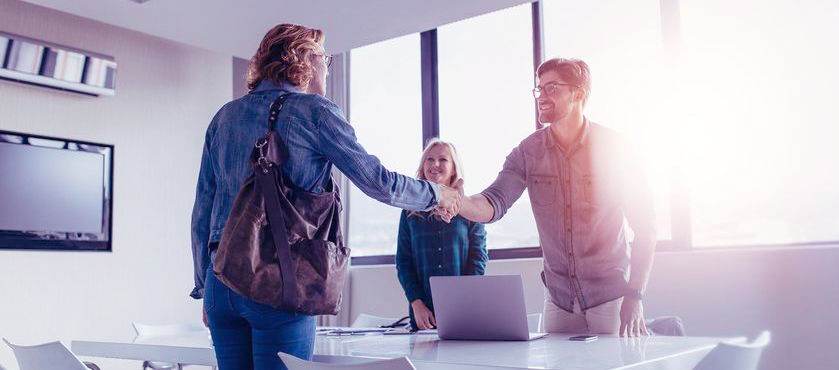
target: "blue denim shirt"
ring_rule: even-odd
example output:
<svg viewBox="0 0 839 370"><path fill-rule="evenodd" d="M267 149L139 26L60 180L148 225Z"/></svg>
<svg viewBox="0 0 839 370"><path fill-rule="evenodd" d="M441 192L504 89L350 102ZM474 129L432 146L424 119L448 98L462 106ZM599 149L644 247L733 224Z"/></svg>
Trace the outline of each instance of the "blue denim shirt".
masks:
<svg viewBox="0 0 839 370"><path fill-rule="evenodd" d="M433 306L429 278L435 276L484 275L488 257L486 246L486 232L483 224L470 221L458 215L448 223L427 214L411 214L407 211L402 211L399 228L396 258L397 275L408 300L412 325L416 328L410 303L419 297L432 312Z"/></svg>
<svg viewBox="0 0 839 370"><path fill-rule="evenodd" d="M544 257L542 279L555 305L572 313L574 298L578 298L582 311L623 296L627 293L630 245L624 220L636 234L654 233L655 221L652 193L639 155L625 137L610 129L586 120L580 137L568 148L561 148L548 127L538 130L520 143L508 156L502 170L495 181L483 193L495 210L491 223L499 219L527 188Z"/></svg>
<svg viewBox="0 0 839 370"><path fill-rule="evenodd" d="M276 130L288 150L289 156L281 171L297 186L309 192L322 192L328 183L333 164L365 194L386 204L410 210L428 210L436 206L440 191L436 184L418 180L387 170L374 155L368 154L358 142L353 129L338 106L322 96L303 93L294 85L287 83L277 85L265 79L249 94L226 104L218 111L207 129L200 169L192 218L192 241L195 287L190 295L198 300L203 297L204 280L211 261L207 244L219 240L234 199L248 176L252 174L250 156L256 141L265 135L268 128L268 115L270 106L281 93L290 93L279 115Z"/></svg>

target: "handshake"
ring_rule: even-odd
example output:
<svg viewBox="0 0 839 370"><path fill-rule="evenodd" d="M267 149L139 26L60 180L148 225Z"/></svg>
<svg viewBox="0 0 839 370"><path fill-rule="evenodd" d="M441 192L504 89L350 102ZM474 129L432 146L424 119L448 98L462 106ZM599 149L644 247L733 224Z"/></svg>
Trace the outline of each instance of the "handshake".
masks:
<svg viewBox="0 0 839 370"><path fill-rule="evenodd" d="M463 187L464 179L457 179L452 185L451 187L443 185L440 186L440 198L438 202L437 207L432 211L437 215L444 221L448 223L459 213L464 202L465 197Z"/></svg>

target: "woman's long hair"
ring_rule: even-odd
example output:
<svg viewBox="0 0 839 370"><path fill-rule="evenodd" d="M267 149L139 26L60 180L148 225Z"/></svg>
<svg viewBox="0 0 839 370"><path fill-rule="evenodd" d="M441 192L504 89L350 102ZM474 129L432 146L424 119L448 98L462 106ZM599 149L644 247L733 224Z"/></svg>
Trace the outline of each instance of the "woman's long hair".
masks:
<svg viewBox="0 0 839 370"><path fill-rule="evenodd" d="M424 164L426 159L429 154L430 150L437 146L446 146L449 150L451 155L453 167L452 175L447 184L443 185L450 186L458 179L463 179L463 167L459 156L453 144L442 140L438 138L431 138L427 143L422 153L417 172L416 177L421 180L428 180L424 172ZM419 216L432 214L432 212L411 211L408 216Z"/></svg>

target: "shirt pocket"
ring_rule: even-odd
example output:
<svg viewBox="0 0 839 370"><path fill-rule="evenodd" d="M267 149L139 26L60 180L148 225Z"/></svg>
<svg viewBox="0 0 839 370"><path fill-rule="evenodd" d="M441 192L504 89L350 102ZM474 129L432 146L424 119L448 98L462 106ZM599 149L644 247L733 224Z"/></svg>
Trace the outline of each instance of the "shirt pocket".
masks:
<svg viewBox="0 0 839 370"><path fill-rule="evenodd" d="M533 175L529 179L528 191L531 200L534 205L541 206L547 206L552 205L555 201L557 189L559 184L557 176Z"/></svg>
<svg viewBox="0 0 839 370"><path fill-rule="evenodd" d="M620 184L615 181L613 177L600 174L588 174L583 177L583 190L586 203L593 209L600 209L601 207L611 205L618 201L620 192L618 187Z"/></svg>

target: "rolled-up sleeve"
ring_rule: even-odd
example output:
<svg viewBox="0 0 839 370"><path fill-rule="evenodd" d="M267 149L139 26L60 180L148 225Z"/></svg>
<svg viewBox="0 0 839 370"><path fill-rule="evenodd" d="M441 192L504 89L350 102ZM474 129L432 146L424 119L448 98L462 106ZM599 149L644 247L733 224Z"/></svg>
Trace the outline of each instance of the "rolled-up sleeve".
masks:
<svg viewBox="0 0 839 370"><path fill-rule="evenodd" d="M345 119L339 108L333 104L328 104L318 108L316 116L318 137L318 146L320 151L365 194L381 202L397 207L410 210L427 211L436 206L440 195L440 188L427 181L414 179L389 170L383 166L377 157L368 153L358 142L353 129Z"/></svg>
<svg viewBox="0 0 839 370"><path fill-rule="evenodd" d="M526 187L526 169L525 159L520 146L514 149L507 157L502 169L493 183L480 193L486 197L493 208L494 214L489 223L494 222L502 218L509 208L519 199Z"/></svg>

